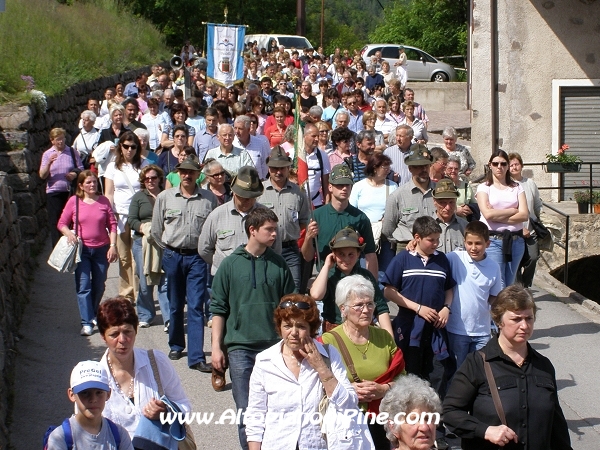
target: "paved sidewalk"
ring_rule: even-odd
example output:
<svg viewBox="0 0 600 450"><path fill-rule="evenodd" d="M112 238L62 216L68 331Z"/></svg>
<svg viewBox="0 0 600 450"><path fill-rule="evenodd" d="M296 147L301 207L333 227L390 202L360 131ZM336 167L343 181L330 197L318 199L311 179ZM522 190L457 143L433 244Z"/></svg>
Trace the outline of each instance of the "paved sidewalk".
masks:
<svg viewBox="0 0 600 450"><path fill-rule="evenodd" d="M78 335L80 329L73 275L60 275L45 263L50 250L49 245L40 257L31 297L20 330L22 338L18 346L18 352L11 440L15 450L30 450L40 448L43 435L49 424L58 424L73 411L66 395L71 370L78 361L86 359L99 359L106 348L97 333L88 339ZM600 444L600 385L597 380L600 369L600 317L570 300L541 277L537 277L534 292L539 309L532 346L550 358L556 369L560 400L571 431L574 450L598 450ZM210 375L187 369L186 358L173 362L196 412L216 413L212 425L192 425L200 449L239 449L236 425L215 425L214 421L229 408L234 408L230 387L225 391L217 393L211 388ZM168 353L167 337L162 330L162 324L139 330L136 345L142 348L155 348ZM105 296L115 296L117 287L116 265L112 264ZM208 327L205 334L205 348L210 349L210 337Z"/></svg>

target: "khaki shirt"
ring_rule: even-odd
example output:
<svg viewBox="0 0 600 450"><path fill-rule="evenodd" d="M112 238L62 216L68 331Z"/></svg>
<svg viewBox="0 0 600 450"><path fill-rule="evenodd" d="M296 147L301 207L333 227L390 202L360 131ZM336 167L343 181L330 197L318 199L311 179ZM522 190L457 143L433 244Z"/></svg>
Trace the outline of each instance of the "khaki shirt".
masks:
<svg viewBox="0 0 600 450"><path fill-rule="evenodd" d="M439 245L437 250L444 253L448 253L453 251L457 248L464 248L464 231L468 222L464 219L455 215L454 215L452 220L448 223L443 222L436 214L436 221L442 229Z"/></svg>
<svg viewBox="0 0 600 450"><path fill-rule="evenodd" d="M179 249L196 249L198 245L198 240L208 215L217 207L217 200L214 194L197 186L193 196L186 198L181 193L180 187L174 187L160 193L157 197L153 211L151 233L156 242L163 248L167 245Z"/></svg>

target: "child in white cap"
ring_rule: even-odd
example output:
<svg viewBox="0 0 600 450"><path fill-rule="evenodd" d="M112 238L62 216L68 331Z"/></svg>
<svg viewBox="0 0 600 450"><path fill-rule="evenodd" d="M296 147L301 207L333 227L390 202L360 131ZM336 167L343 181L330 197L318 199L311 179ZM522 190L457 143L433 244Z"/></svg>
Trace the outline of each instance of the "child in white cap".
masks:
<svg viewBox="0 0 600 450"><path fill-rule="evenodd" d="M91 361L82 361L77 364L71 373L70 386L67 393L69 398L75 405L75 414L64 421L62 425L55 428L48 437L48 450L91 449L104 450L134 450L128 433L125 428L110 421L102 416L105 404L111 394L106 371L99 362Z"/></svg>

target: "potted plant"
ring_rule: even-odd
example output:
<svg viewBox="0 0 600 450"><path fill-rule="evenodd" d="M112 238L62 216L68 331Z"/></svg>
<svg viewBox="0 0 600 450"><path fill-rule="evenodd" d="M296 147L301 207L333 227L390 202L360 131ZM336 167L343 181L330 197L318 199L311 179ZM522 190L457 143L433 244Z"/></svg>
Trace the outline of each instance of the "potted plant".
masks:
<svg viewBox="0 0 600 450"><path fill-rule="evenodd" d="M582 191L575 191L573 195L574 200L578 203L578 214L586 214L589 212L590 196L590 190L584 190Z"/></svg>
<svg viewBox="0 0 600 450"><path fill-rule="evenodd" d="M593 191L592 193L592 197L591 202L593 206L594 213L599 214L600 214L600 191Z"/></svg>
<svg viewBox="0 0 600 450"><path fill-rule="evenodd" d="M551 173L580 172L582 159L575 155L567 153L569 147L567 144L563 144L558 150L557 154L546 154L547 161L544 165L546 172Z"/></svg>

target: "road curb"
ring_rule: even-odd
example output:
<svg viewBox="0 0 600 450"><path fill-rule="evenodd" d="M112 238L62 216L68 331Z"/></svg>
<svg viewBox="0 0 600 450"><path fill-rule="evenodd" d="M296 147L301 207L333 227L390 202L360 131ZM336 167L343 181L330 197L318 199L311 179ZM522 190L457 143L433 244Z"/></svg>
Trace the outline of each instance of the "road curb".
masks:
<svg viewBox="0 0 600 450"><path fill-rule="evenodd" d="M596 314L600 317L600 305L592 300L573 290L559 281L547 272L543 271L538 271L535 277L542 278L546 286L543 288L549 291L549 293L556 295L559 299L565 303L569 303L563 300L565 297L581 305L590 311ZM553 288L557 291L552 293L552 289L547 288Z"/></svg>

